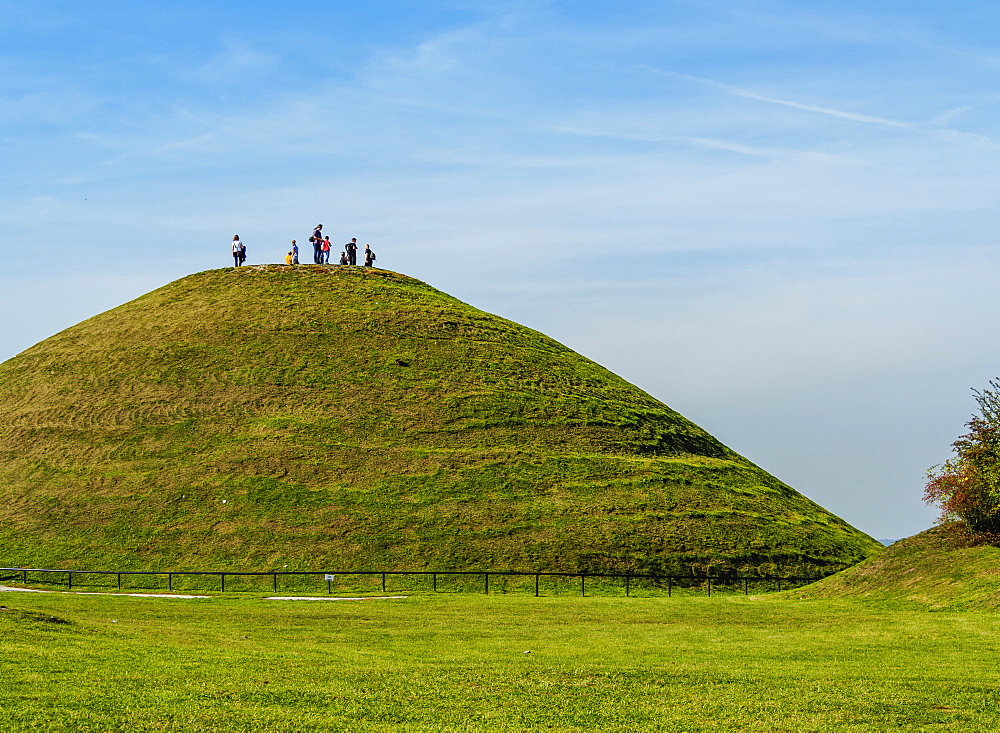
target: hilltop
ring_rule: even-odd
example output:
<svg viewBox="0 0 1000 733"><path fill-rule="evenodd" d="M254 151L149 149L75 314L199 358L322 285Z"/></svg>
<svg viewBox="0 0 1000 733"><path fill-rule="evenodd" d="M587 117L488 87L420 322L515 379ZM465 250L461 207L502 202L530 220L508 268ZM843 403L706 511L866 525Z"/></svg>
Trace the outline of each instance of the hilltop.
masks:
<svg viewBox="0 0 1000 733"><path fill-rule="evenodd" d="M61 332L0 365L0 564L89 568L500 569L660 572L827 573L877 552L880 545L759 468L653 397L541 333L474 308L414 279L384 270L311 266L248 266L193 274Z"/></svg>

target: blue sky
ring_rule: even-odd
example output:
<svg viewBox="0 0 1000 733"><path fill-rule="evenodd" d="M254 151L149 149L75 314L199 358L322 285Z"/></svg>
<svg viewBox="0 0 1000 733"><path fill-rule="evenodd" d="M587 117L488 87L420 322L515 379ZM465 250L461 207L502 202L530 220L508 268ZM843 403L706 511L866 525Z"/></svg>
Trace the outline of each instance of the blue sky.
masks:
<svg viewBox="0 0 1000 733"><path fill-rule="evenodd" d="M464 300L548 333L646 389L797 489L878 538L904 537L931 525L935 512L920 503L925 469L944 460L975 405L969 390L1000 374L997 192L1000 188L998 11L988 3L719 1L635 2L327 2L13 3L0 0L0 239L4 255L0 357L6 358L61 329L190 272L229 265L228 241L239 232L253 262L279 262L291 238L304 240L318 221L338 240L373 244L382 266L416 276Z"/></svg>

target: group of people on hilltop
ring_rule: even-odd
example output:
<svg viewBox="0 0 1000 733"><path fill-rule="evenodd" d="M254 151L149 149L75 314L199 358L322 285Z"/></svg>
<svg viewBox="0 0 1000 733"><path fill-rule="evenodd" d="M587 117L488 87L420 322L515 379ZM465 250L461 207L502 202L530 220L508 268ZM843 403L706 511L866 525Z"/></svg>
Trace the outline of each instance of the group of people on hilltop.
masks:
<svg viewBox="0 0 1000 733"><path fill-rule="evenodd" d="M328 235L322 233L323 225L321 224L316 226L309 240L313 248L314 264L329 264L333 246ZM358 246L356 238L352 238L343 248L338 264L343 265L357 265L357 258ZM292 240L292 249L286 255L285 260L286 264L299 264L297 240ZM375 253L371 250L370 245L366 245L364 254L365 266L372 267L376 258Z"/></svg>
<svg viewBox="0 0 1000 733"><path fill-rule="evenodd" d="M308 239L313 248L314 264L329 264L332 247L329 236L324 236L322 231L323 225L319 224ZM345 246L340 254L339 265L357 265L358 244L356 238L352 238ZM239 235L235 235L232 244L232 251L235 267L241 266L246 261L246 248L240 239ZM299 265L299 250L296 240L291 240L291 249L286 255L284 259L286 265ZM372 268L377 257L368 244L364 247L364 266Z"/></svg>

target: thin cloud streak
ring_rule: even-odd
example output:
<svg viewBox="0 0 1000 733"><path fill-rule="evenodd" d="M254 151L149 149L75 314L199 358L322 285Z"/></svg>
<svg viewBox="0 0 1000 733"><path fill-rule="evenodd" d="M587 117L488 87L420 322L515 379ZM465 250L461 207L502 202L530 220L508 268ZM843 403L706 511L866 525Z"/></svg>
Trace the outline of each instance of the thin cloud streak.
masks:
<svg viewBox="0 0 1000 733"><path fill-rule="evenodd" d="M914 126L910 123L825 107L765 96L751 91L712 80L660 69L644 65L637 65L638 68L661 76L680 79L712 87L736 96L763 102L869 124L874 124L901 129L914 130Z"/></svg>
<svg viewBox="0 0 1000 733"><path fill-rule="evenodd" d="M934 117L926 124L920 124L842 110L830 107L800 103L795 101L766 96L746 89L703 78L642 65L635 67L660 76L688 81L720 90L734 96L851 121L910 131L917 133L930 134L947 143L969 143L982 147L992 147L1000 150L1000 143L991 137L982 134L953 129L945 127L952 117L969 110L971 106L965 105Z"/></svg>
<svg viewBox="0 0 1000 733"><path fill-rule="evenodd" d="M589 137L598 137L610 139L636 142L673 143L685 144L712 150L727 151L755 157L775 157L786 153L723 140L701 137L674 136L587 129L565 125L558 125L552 128L559 132Z"/></svg>

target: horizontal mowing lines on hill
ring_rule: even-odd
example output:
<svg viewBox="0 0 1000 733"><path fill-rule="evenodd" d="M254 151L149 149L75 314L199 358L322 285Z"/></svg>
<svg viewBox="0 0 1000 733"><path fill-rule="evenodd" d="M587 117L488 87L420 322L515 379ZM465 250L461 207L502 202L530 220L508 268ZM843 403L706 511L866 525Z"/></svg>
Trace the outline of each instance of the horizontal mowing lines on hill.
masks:
<svg viewBox="0 0 1000 733"><path fill-rule="evenodd" d="M857 561L879 548L874 542L750 463L653 397L542 334L485 313L401 274L356 268L260 266L195 274L72 327L0 366L0 564L184 569L216 564L249 568L377 565L405 569L434 567L674 574L698 571L810 575Z"/></svg>

